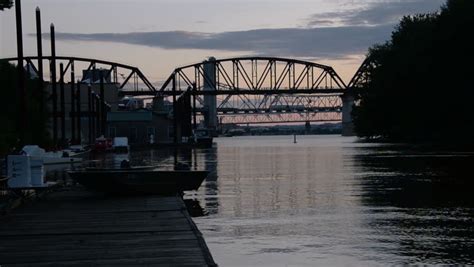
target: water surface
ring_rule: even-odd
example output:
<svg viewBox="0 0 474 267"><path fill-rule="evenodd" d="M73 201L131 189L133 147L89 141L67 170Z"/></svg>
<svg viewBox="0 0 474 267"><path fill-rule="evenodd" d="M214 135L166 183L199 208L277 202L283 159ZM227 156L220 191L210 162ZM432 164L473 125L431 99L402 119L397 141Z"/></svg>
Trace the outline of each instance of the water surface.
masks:
<svg viewBox="0 0 474 267"><path fill-rule="evenodd" d="M197 150L187 157L195 160L197 165L214 171L197 193L185 197L197 199L207 214L194 219L204 236L216 262L222 266L354 266L398 264L474 264L473 227L472 166L474 162L473 153L444 151L417 151L408 147L357 143L355 138L332 136L299 136L295 145L292 136L253 136L247 137L217 138L214 148Z"/></svg>

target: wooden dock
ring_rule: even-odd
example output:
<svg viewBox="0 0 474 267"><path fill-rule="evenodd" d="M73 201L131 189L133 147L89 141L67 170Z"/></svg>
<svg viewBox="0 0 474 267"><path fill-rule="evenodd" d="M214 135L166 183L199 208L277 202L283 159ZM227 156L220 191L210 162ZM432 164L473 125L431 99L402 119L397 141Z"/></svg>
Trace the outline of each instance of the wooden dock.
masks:
<svg viewBox="0 0 474 267"><path fill-rule="evenodd" d="M116 265L185 266L216 266L201 234L190 217L182 199L178 197L148 196L132 197L111 197L79 190L50 193L42 199L26 204L10 213L0 217L0 266L41 266L62 265L73 266Z"/></svg>

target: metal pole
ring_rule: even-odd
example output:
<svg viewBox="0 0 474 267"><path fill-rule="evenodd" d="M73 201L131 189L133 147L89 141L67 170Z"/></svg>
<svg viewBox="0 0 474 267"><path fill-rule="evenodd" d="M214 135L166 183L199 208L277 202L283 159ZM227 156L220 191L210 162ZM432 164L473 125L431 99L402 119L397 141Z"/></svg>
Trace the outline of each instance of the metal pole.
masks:
<svg viewBox="0 0 474 267"><path fill-rule="evenodd" d="M37 43L38 65L38 87L40 99L40 116L41 120L45 120L45 103L44 90L43 69L42 47L42 41L41 20L41 15L40 8L36 6L36 29Z"/></svg>
<svg viewBox="0 0 474 267"><path fill-rule="evenodd" d="M96 122L95 137L99 136L101 132L101 108L100 110L101 101L100 96L96 94L95 97L95 101L96 101L95 105L96 119L95 117Z"/></svg>
<svg viewBox="0 0 474 267"><path fill-rule="evenodd" d="M97 111L97 107L95 105L96 101L95 100L95 91L91 96L91 102L92 112L91 116L92 120L91 124L92 128L92 142L95 142L95 138L97 137L96 133L95 120L95 115Z"/></svg>
<svg viewBox="0 0 474 267"><path fill-rule="evenodd" d="M177 118L177 112L176 93L176 76L174 76L172 82L172 87L173 97L172 95L173 103L173 119L174 135L174 139L173 137L174 144L176 144L178 143L178 139Z"/></svg>
<svg viewBox="0 0 474 267"><path fill-rule="evenodd" d="M53 101L52 106L53 112L52 110L53 116L52 114L53 120L53 141L56 146L58 140L58 136L57 129L58 131L57 122L57 98L56 77L56 63L55 42L55 31L54 24L51 24L50 27L51 49L51 55L50 70L51 74L52 92L52 99Z"/></svg>
<svg viewBox="0 0 474 267"><path fill-rule="evenodd" d="M17 51L18 63L17 67L18 71L17 83L18 87L19 99L20 103L19 108L20 109L18 121L18 130L19 136L21 143L25 143L27 119L27 102L26 91L23 63L23 47L22 28L21 5L21 0L15 0L16 22L17 46Z"/></svg>
<svg viewBox="0 0 474 267"><path fill-rule="evenodd" d="M71 142L76 142L75 127L76 126L75 121L76 116L75 111L75 83L74 67L74 63L71 63L71 76L70 85L71 91L70 89L71 97L70 112L71 130Z"/></svg>
<svg viewBox="0 0 474 267"><path fill-rule="evenodd" d="M91 116L91 136L92 142L94 142L96 137L96 131L95 120L96 108L95 103L96 105L95 96L95 91L91 96L91 107L92 111Z"/></svg>
<svg viewBox="0 0 474 267"><path fill-rule="evenodd" d="M197 92L196 83L193 83L193 127L195 131L197 128L197 123L196 112L197 114L196 105L196 94Z"/></svg>
<svg viewBox="0 0 474 267"><path fill-rule="evenodd" d="M65 123L65 97L64 78L64 74L63 76L64 68L63 63L60 63L60 106L61 134L61 140L63 145L64 145L66 140Z"/></svg>
<svg viewBox="0 0 474 267"><path fill-rule="evenodd" d="M99 75L100 79L100 96L101 110L100 115L101 115L100 119L101 125L100 130L101 128L101 134L105 136L105 131L106 117L106 113L105 109L106 105L104 89L104 80L103 73L101 70Z"/></svg>
<svg viewBox="0 0 474 267"><path fill-rule="evenodd" d="M80 81L77 81L77 88L76 105L76 110L77 118L76 116L77 124L77 136L78 144L82 144L81 135L81 100L80 85Z"/></svg>
<svg viewBox="0 0 474 267"><path fill-rule="evenodd" d="M93 143L92 138L92 111L91 90L91 86L89 83L87 92L88 106L88 113L87 111L88 117L88 134L89 144L91 144Z"/></svg>

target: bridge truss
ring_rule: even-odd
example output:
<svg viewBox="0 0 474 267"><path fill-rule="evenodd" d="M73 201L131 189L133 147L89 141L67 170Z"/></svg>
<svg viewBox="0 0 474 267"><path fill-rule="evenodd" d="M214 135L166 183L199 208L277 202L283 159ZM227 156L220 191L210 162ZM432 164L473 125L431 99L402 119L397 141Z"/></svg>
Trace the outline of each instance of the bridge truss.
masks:
<svg viewBox="0 0 474 267"><path fill-rule="evenodd" d="M311 62L282 58L260 57L242 57L218 60L212 59L199 63L185 66L175 69L159 90L160 94L167 96L175 96L189 90L193 96L195 112L202 114L206 112L205 101L205 96L216 95L216 105L219 121L223 123L266 123L320 121L340 121L342 106L341 97L347 87L332 67Z"/></svg>
<svg viewBox="0 0 474 267"><path fill-rule="evenodd" d="M49 66L43 76L49 76L49 79L44 79L44 81L51 81L52 77L52 66L55 65L57 79L64 78L65 81L72 78L76 79L77 74L76 70L81 70L89 71L99 69L103 69L107 70L105 76L111 76L111 82L117 84L119 89L132 94L139 92L149 95L157 91L153 85L137 67L109 61L88 58L61 56L51 57L53 56L44 56L40 58L36 56L30 56L28 57L24 57L24 65L30 74L38 75L39 64L44 64L43 60L48 62L47 66ZM16 58L7 58L1 59L9 62L15 63L19 60ZM62 62L64 69L61 74L59 66Z"/></svg>

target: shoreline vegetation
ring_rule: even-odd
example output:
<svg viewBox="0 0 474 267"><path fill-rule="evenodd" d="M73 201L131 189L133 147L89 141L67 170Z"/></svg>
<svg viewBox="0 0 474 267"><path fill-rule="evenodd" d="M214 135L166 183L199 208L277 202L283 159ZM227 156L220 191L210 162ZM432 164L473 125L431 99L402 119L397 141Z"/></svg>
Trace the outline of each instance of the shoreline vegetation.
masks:
<svg viewBox="0 0 474 267"><path fill-rule="evenodd" d="M448 0L438 13L409 16L404 17L394 31L390 40L385 43L371 47L367 56L368 66L363 84L356 85L355 92L356 104L352 113L354 121L355 131L358 136L369 141L405 143L446 147L473 147L474 143L474 77L471 66L474 61L471 34L474 30L474 1L464 0Z"/></svg>

